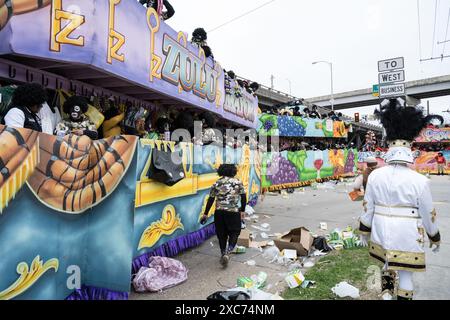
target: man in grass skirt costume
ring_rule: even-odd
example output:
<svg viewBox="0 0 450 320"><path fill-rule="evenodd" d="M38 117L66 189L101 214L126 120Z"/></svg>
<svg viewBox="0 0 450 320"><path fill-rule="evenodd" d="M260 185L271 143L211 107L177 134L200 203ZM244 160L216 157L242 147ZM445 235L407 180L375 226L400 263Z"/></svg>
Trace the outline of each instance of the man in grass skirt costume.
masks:
<svg viewBox="0 0 450 320"><path fill-rule="evenodd" d="M369 246L370 256L384 263L382 282L383 295L387 292L394 296L394 285L397 272L399 281L396 294L398 300L413 300L413 272L425 272L425 254L424 249L425 231L430 242L430 248L434 247L433 253L438 251L440 242L440 235L436 222L436 212L434 208L428 179L424 176L409 168L407 164L413 164L414 160L411 148L411 143L432 119L439 116L424 116L422 111L414 107L405 107L401 99L394 99L382 104L380 110L375 111L386 131L386 138L389 145L389 149L385 156L386 166L373 171L369 177L364 200L364 212L360 218L361 244Z"/></svg>

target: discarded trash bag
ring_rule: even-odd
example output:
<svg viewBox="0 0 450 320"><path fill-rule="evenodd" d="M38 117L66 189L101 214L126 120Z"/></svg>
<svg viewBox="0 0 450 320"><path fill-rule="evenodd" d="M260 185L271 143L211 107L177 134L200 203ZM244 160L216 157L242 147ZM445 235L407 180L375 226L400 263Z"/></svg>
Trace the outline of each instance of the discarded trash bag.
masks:
<svg viewBox="0 0 450 320"><path fill-rule="evenodd" d="M247 205L246 204L245 211L245 212L250 216L254 214L255 212L255 211L251 206Z"/></svg>
<svg viewBox="0 0 450 320"><path fill-rule="evenodd" d="M250 295L245 292L241 291L219 291L214 293L207 297L207 300L219 300L223 301L224 300L229 301L246 300L250 300Z"/></svg>
<svg viewBox="0 0 450 320"><path fill-rule="evenodd" d="M177 285L187 280L188 276L188 270L181 262L174 259L156 256L156 257L149 257L149 267L142 267L134 278L133 283L136 292L157 292Z"/></svg>
<svg viewBox="0 0 450 320"><path fill-rule="evenodd" d="M325 252L333 251L332 250L332 249L328 244L326 238L321 236L319 237L314 238L313 242L313 246L318 250Z"/></svg>

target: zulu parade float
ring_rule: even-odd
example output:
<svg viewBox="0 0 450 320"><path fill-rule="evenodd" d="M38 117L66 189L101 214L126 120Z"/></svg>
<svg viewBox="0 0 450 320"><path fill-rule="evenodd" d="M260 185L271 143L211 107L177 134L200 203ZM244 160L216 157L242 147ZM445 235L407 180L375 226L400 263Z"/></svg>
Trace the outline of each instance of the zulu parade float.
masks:
<svg viewBox="0 0 450 320"><path fill-rule="evenodd" d="M302 289L316 290L315 279L306 279L299 269L313 266L325 255L346 249L365 250L385 265L385 272L405 268L425 270L423 240L416 240L416 220L401 232L410 230L408 241L416 250L412 256L403 246L397 252L382 246L385 234L377 238L376 231L385 228L388 223L373 223L372 239L381 243L366 249L374 218L376 191L369 192L369 213L361 186L371 191L371 178L385 190L396 184L384 185L400 167L405 183L398 188L413 200L396 203L380 198L387 216L391 208L410 208L414 199L407 184L412 180L418 188L428 188L424 197L428 237L439 248L440 234L435 224L436 214L426 176L450 173L450 131L447 126L435 125L417 108L410 108L395 99L386 100L388 107L372 100L372 93L340 95L342 105L335 109L333 94L333 74L331 62L331 95L304 100L242 78L215 60L204 29L199 27L190 34L175 30L164 21L175 14L168 1L104 0L0 0L0 300L128 300L138 293L163 291L138 289L135 280L143 269L158 261L180 281L165 284L164 289L184 284L194 291L205 285L198 297L216 300L230 296L223 292L203 292L218 286L232 288L210 277L219 273L206 263L217 256L200 257L200 249L221 250L220 262L226 270L231 254L243 254L235 260L249 269L263 266L255 261L271 250L270 263L279 264L251 278L237 273L231 276L240 289L275 290L263 297L278 298L300 293ZM404 97L407 88L404 71L386 66L380 78L380 94L390 98ZM351 101L351 108L376 105L387 134L382 127L343 115L346 99ZM188 271L180 261L195 250L208 281L197 275L186 285ZM291 205L286 199L303 197L301 206ZM271 227L268 218L275 222L281 210L285 220ZM399 129L389 121L391 112L402 125ZM283 275L274 286L266 280L270 277ZM357 175L362 185L348 189ZM409 292L411 299L413 289L402 287L400 293ZM368 163L375 164L369 180ZM407 125L417 121L412 134ZM401 278L413 284L409 273ZM355 213L355 200L363 204ZM257 253L248 259L251 248ZM346 229L328 229L331 225ZM404 119L409 111L412 120Z"/></svg>
<svg viewBox="0 0 450 320"><path fill-rule="evenodd" d="M85 136L52 136L27 129L17 129L0 125L0 237L2 262L0 266L0 299L126 299L131 289L131 276L153 256L172 256L200 244L214 234L213 218L204 226L199 223L210 187L218 178L216 171L222 162L239 164L238 176L245 186L249 202L256 202L260 189L260 167L257 154L246 146L234 149L157 140L142 140L132 135L115 135L95 141ZM108 121L108 130L133 111L183 107L212 112L220 118L244 129L256 128L258 100L244 90L239 98L226 96L224 84L224 73L219 63L205 57L205 52L187 41L187 35L173 30L160 20L155 10L143 8L137 1L95 0L11 1L0 1L0 79L5 89L2 93L2 108L7 106L9 84L38 83L48 89L61 104L72 95L81 95L90 98L88 114L99 129L103 121ZM165 169L179 176L169 184L157 181L153 158L163 159L165 154L179 154L180 164ZM105 119L101 112L114 103L125 114Z"/></svg>

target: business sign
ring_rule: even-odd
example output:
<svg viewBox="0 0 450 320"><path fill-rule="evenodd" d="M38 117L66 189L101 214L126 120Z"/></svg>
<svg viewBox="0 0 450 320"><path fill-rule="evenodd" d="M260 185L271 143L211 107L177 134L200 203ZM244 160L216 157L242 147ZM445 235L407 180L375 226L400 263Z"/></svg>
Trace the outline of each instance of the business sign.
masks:
<svg viewBox="0 0 450 320"><path fill-rule="evenodd" d="M380 73L383 72L390 71L398 69L403 69L404 67L404 58L402 57L398 58L390 59L379 61L378 64L378 70Z"/></svg>
<svg viewBox="0 0 450 320"><path fill-rule="evenodd" d="M381 85L380 88L380 97L391 97L400 96L405 94L405 86L404 82L399 84Z"/></svg>
<svg viewBox="0 0 450 320"><path fill-rule="evenodd" d="M405 74L404 70L400 70L398 71L394 71L390 72L382 73L379 74L379 84L388 84L400 82L404 82L405 80Z"/></svg>

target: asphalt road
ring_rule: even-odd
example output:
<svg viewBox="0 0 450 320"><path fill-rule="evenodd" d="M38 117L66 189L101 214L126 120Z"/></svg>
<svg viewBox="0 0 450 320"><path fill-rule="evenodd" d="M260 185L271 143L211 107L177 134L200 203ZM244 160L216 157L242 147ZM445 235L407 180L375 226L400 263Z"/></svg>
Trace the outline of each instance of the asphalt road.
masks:
<svg viewBox="0 0 450 320"><path fill-rule="evenodd" d="M257 234L257 241L261 240L261 231L253 227L266 223L270 224L270 230L266 234L282 233L292 228L304 226L314 233L320 235L328 233L335 228L344 228L349 225L357 227L356 220L362 209L362 202L351 202L347 194L350 189L349 183L340 183L329 188L330 184L326 184L316 191L308 187L302 193L298 188L295 193L285 196L277 194L267 194L261 202L256 206L257 224L253 221L247 223L247 227ZM129 299L138 300L157 300L174 299L185 300L189 299L200 300L205 300L207 296L217 291L225 290L236 286L236 281L239 276L250 276L261 271L268 273L268 279L265 291L273 294L282 292L286 287L284 279L288 271L288 266L269 263L268 259L264 258L261 251L257 249L248 249L245 254L233 255L232 260L228 268L223 270L219 264L220 255L217 239L213 237L200 246L184 253L174 258L183 262L189 269L189 279L184 283L159 293L143 294L132 293ZM433 199L438 215L437 221L441 231L442 241L440 252L436 254L427 249L427 272L414 274L416 293L415 299L450 299L450 287L445 279L450 279L450 210L450 178L434 176L431 180ZM320 230L319 226L321 222L327 223L328 230ZM254 266L246 264L249 260L255 262Z"/></svg>

